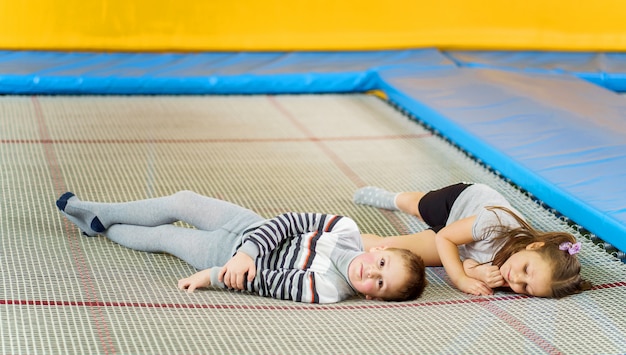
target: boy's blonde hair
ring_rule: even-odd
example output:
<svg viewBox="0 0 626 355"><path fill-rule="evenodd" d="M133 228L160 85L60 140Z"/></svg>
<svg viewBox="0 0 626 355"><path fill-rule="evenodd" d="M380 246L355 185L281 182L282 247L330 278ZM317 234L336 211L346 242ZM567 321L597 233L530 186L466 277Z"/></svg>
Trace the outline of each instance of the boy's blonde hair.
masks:
<svg viewBox="0 0 626 355"><path fill-rule="evenodd" d="M400 257L404 264L406 271L406 280L402 287L394 296L384 297L384 301L404 301L416 299L420 297L427 283L425 275L425 265L422 258L408 250L399 248L387 248L386 250L394 253Z"/></svg>

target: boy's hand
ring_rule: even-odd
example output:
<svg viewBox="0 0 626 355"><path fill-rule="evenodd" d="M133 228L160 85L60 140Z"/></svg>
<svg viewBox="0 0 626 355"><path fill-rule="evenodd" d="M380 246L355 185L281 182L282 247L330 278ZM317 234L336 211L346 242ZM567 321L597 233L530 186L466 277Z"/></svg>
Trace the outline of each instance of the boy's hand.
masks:
<svg viewBox="0 0 626 355"><path fill-rule="evenodd" d="M244 290L246 275L247 273L247 281L252 282L256 274L256 267L253 259L248 255L242 252L237 252L221 269L218 277L219 281L224 283L229 288L240 290Z"/></svg>
<svg viewBox="0 0 626 355"><path fill-rule="evenodd" d="M211 269L207 269L200 271L187 278L182 279L178 281L178 288L181 290L187 289L187 293L191 293L197 288L208 287L211 285L211 281L210 277Z"/></svg>
<svg viewBox="0 0 626 355"><path fill-rule="evenodd" d="M498 267L490 264L485 264L479 265L475 260L468 259L463 262L464 269L467 275L471 277L479 280L484 282L488 287L493 288L500 287L504 285L504 280L502 276Z"/></svg>

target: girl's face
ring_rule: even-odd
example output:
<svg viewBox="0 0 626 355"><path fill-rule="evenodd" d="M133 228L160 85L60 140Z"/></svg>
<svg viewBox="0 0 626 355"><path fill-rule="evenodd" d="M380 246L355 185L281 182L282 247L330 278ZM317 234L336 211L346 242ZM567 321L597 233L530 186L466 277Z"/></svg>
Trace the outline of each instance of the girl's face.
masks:
<svg viewBox="0 0 626 355"><path fill-rule="evenodd" d="M520 294L524 294L541 297L551 297L552 293L551 284L553 271L549 262L545 260L535 249L531 243L527 248L512 255L500 268L500 272L504 280L505 284L515 292Z"/></svg>

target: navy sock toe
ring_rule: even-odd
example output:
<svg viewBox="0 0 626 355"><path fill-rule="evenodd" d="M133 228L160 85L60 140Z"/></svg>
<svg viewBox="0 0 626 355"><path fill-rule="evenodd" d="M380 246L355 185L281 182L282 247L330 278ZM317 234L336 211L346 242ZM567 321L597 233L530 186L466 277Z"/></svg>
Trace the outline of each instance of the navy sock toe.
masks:
<svg viewBox="0 0 626 355"><path fill-rule="evenodd" d="M62 211L64 211L67 204L68 200L74 196L76 196L71 192L66 192L60 197L59 198L56 202L57 207Z"/></svg>
<svg viewBox="0 0 626 355"><path fill-rule="evenodd" d="M91 229L96 232L101 233L105 231L106 229L101 222L97 216L93 218L91 222Z"/></svg>

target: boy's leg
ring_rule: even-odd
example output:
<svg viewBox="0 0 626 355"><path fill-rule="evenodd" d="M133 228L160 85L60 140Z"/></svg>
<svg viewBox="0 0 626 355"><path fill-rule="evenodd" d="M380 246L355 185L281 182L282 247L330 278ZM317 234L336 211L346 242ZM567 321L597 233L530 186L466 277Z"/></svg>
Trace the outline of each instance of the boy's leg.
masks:
<svg viewBox="0 0 626 355"><path fill-rule="evenodd" d="M181 191L169 196L121 203L105 203L82 201L70 193L66 193L57 201L57 205L70 220L75 223L85 232L92 235L96 232L101 233L114 224L124 224L144 226L155 226L169 224L178 221L183 221L199 229L211 231L220 228L225 228L231 230L240 230L264 219L252 211L229 202L208 197L189 191Z"/></svg>
<svg viewBox="0 0 626 355"><path fill-rule="evenodd" d="M238 241L239 235L220 230L214 231L207 231L176 226L171 224L151 227L121 224L114 224L103 233L107 238L125 247L139 251L155 253L168 253L181 259L200 270L216 266L223 266L232 256L235 245Z"/></svg>
<svg viewBox="0 0 626 355"><path fill-rule="evenodd" d="M422 257L426 266L441 266L442 264L437 251L435 241L435 237L436 233L433 230L429 229L414 234L406 235L383 237L370 234L363 234L362 238L364 245L364 249L367 251L374 247L382 246L389 247L406 249Z"/></svg>
<svg viewBox="0 0 626 355"><path fill-rule="evenodd" d="M56 202L56 206L60 209L62 214L70 221L76 225L85 234L92 237L98 234L94 231L93 231L90 225L92 221L93 216L87 211L86 215L75 212L74 214L69 214L65 212L66 205L69 199L74 198L74 194L70 192L65 192Z"/></svg>

